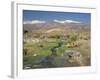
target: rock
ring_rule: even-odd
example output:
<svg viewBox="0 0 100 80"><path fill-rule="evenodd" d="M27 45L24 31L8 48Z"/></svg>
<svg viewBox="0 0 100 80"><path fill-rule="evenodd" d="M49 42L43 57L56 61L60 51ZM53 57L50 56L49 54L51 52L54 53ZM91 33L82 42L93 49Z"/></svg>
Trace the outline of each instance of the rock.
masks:
<svg viewBox="0 0 100 80"><path fill-rule="evenodd" d="M33 56L37 56L36 52L34 55L33 53Z"/></svg>
<svg viewBox="0 0 100 80"><path fill-rule="evenodd" d="M70 63L74 64L72 63L77 63L78 65L83 66L84 64L82 58L83 60L83 58L80 52L73 50L66 50L64 54L63 53L63 57L67 60L65 61Z"/></svg>
<svg viewBox="0 0 100 80"><path fill-rule="evenodd" d="M26 64L28 65L24 65L24 69L31 69L32 65L30 64Z"/></svg>
<svg viewBox="0 0 100 80"><path fill-rule="evenodd" d="M64 54L62 55L64 56L68 56L69 58L76 57L80 57L81 56L80 52L79 52L72 50L66 50Z"/></svg>

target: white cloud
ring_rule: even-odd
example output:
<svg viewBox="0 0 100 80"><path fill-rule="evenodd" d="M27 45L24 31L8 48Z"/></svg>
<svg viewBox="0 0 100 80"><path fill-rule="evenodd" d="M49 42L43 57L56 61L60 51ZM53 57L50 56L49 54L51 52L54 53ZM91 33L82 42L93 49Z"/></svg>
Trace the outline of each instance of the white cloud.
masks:
<svg viewBox="0 0 100 80"><path fill-rule="evenodd" d="M52 20L55 22L63 24L66 23L80 23L82 22L71 20ZM24 24L37 24L42 23L46 23L46 21L37 20L33 20L31 21L24 21L23 25Z"/></svg>
<svg viewBox="0 0 100 80"><path fill-rule="evenodd" d="M47 23L45 21L35 20L31 21L24 21L24 24L34 24L43 23Z"/></svg>
<svg viewBox="0 0 100 80"><path fill-rule="evenodd" d="M31 21L24 21L23 24L31 24Z"/></svg>
<svg viewBox="0 0 100 80"><path fill-rule="evenodd" d="M80 23L82 22L71 20L63 20L65 21L58 20L54 20L54 22L60 23L64 24L62 23Z"/></svg>
<svg viewBox="0 0 100 80"><path fill-rule="evenodd" d="M65 21L55 20L54 21L54 22L61 23L65 23Z"/></svg>

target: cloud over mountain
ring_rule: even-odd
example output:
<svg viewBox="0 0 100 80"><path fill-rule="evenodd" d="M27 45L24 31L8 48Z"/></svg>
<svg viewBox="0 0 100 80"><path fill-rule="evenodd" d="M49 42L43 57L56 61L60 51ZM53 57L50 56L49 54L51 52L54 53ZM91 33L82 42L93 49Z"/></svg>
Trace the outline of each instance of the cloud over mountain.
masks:
<svg viewBox="0 0 100 80"><path fill-rule="evenodd" d="M80 23L82 22L71 20L62 20L64 21L58 20L54 20L54 22L65 24L63 23Z"/></svg>
<svg viewBox="0 0 100 80"><path fill-rule="evenodd" d="M56 20L56 19L51 22L54 22L63 24L66 23L80 23L82 22L71 20ZM37 20L33 20L31 21L24 21L23 25L24 24L35 24L44 23L48 23L45 21Z"/></svg>
<svg viewBox="0 0 100 80"><path fill-rule="evenodd" d="M24 24L35 24L42 23L46 23L46 21L34 20L32 21L24 21Z"/></svg>

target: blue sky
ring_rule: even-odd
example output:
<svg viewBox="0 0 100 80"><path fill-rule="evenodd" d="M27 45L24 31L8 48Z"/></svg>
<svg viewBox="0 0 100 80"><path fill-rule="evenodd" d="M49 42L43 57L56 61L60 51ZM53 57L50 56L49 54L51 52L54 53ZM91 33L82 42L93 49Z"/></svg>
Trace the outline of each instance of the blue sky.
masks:
<svg viewBox="0 0 100 80"><path fill-rule="evenodd" d="M68 12L58 12L44 11L35 11L27 10L23 10L23 21L29 21L38 20L42 21L51 22L54 20L58 20L62 21L67 20L77 21L85 24L90 24L91 20L91 14L89 13L82 13Z"/></svg>

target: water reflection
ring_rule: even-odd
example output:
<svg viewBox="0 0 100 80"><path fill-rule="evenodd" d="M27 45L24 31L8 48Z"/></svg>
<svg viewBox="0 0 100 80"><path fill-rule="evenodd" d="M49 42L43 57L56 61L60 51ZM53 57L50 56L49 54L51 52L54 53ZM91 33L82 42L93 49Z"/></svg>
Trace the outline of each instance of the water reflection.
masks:
<svg viewBox="0 0 100 80"><path fill-rule="evenodd" d="M48 68L61 67L67 67L80 66L84 66L84 64L82 62L82 54L81 56L80 52L75 51L71 50L66 50L68 51L64 51L66 52L64 53L60 56L52 54L48 56L42 57L38 58L40 59L34 60L33 61L31 64L26 64L24 65L24 69L28 69L41 68Z"/></svg>

